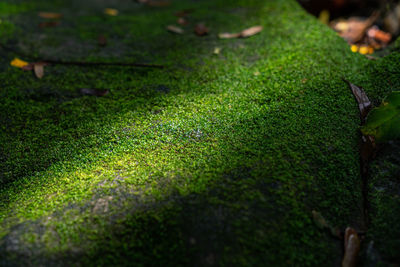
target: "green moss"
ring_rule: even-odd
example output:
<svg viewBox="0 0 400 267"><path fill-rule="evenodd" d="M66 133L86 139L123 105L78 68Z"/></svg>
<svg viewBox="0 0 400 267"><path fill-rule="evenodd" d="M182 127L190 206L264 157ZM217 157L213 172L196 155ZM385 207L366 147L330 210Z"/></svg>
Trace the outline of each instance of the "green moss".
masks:
<svg viewBox="0 0 400 267"><path fill-rule="evenodd" d="M0 255L6 255L11 263L15 255L30 255L25 263L110 265L136 262L140 265L182 265L194 262L203 265L218 263L222 265L314 265L341 260L340 243L317 228L311 220L311 210L318 210L335 225L362 227L362 202L358 160L358 111L351 94L342 78L365 84L366 90L377 98L381 97L380 87L388 72L383 71L374 77L367 72L382 63L372 63L362 56L351 53L345 42L325 26L306 14L294 1L262 1L206 1L200 2L178 1L166 8L152 8L135 3L121 4L118 17L107 17L102 13L105 6L58 0L51 9L65 14L59 27L45 29L26 23L15 47L24 54L69 60L144 62L164 64L166 69L146 69L110 67L47 66L44 79L38 80L31 73L8 67L1 73L0 162L2 186L0 192ZM256 24L264 25L264 32L249 39L218 40L217 32L238 31ZM176 23L175 11L194 8L184 35L173 35L165 30L166 25ZM106 88L111 92L103 97L81 96L78 88ZM211 30L210 35L201 38L192 34L193 25L203 20ZM46 9L47 1L37 1L27 17L35 21L37 11ZM108 45L104 49L96 46L99 33L108 36ZM3 61L6 65L16 55L8 53ZM215 47L221 47L221 54L212 54ZM8 245L15 240L20 241L15 248ZM29 243L34 243L36 247L28 252ZM23 256L18 258L17 264L24 264Z"/></svg>

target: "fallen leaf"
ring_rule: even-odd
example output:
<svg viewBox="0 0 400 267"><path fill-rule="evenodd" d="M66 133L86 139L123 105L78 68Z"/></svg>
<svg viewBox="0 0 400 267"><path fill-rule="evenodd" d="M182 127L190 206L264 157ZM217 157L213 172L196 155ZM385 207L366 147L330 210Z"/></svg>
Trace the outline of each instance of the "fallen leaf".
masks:
<svg viewBox="0 0 400 267"><path fill-rule="evenodd" d="M200 23L196 25L194 31L197 36L204 36L208 34L209 33L209 29L202 23Z"/></svg>
<svg viewBox="0 0 400 267"><path fill-rule="evenodd" d="M262 26L255 26L251 27L242 31L240 34L240 37L245 38L255 35L261 32L263 28Z"/></svg>
<svg viewBox="0 0 400 267"><path fill-rule="evenodd" d="M34 71L36 76L40 79L44 76L44 67L49 65L49 63L45 62L37 62L33 63L34 65Z"/></svg>
<svg viewBox="0 0 400 267"><path fill-rule="evenodd" d="M181 17L179 17L177 21L178 24L183 25L187 25L188 23L188 22L185 18Z"/></svg>
<svg viewBox="0 0 400 267"><path fill-rule="evenodd" d="M105 89L101 89L85 88L81 88L80 91L80 93L84 95L95 96L101 97L107 95L109 92L109 90Z"/></svg>
<svg viewBox="0 0 400 267"><path fill-rule="evenodd" d="M104 10L104 14L111 16L117 16L119 12L117 9L109 8L105 8Z"/></svg>
<svg viewBox="0 0 400 267"><path fill-rule="evenodd" d="M216 55L220 54L221 48L219 47L215 47L213 53L213 54L217 54Z"/></svg>
<svg viewBox="0 0 400 267"><path fill-rule="evenodd" d="M364 122L366 117L368 113L372 107L371 103L362 87L359 87L355 85L344 79L345 82L349 85L352 92L359 106L360 116L362 122Z"/></svg>
<svg viewBox="0 0 400 267"><path fill-rule="evenodd" d="M327 222L323 216L318 212L314 210L313 209L312 213L314 221L318 228L322 229L325 228L329 227Z"/></svg>
<svg viewBox="0 0 400 267"><path fill-rule="evenodd" d="M344 256L342 262L342 267L355 267L357 262L358 255L360 250L360 241L357 233L353 228L347 227L345 231L344 240Z"/></svg>
<svg viewBox="0 0 400 267"><path fill-rule="evenodd" d="M61 23L58 21L46 21L48 22L43 22L39 23L39 27L42 28L46 28L55 27L59 25Z"/></svg>
<svg viewBox="0 0 400 267"><path fill-rule="evenodd" d="M328 229L333 237L341 238L341 234L339 229L337 227L333 227L320 213L314 210L312 212L314 222L317 226L318 228L323 229Z"/></svg>
<svg viewBox="0 0 400 267"><path fill-rule="evenodd" d="M11 66L18 67L16 68L21 68L25 67L29 65L29 63L18 58L14 58L11 62L11 64L10 62Z"/></svg>
<svg viewBox="0 0 400 267"><path fill-rule="evenodd" d="M225 39L240 38L245 38L250 37L257 34L262 31L263 27L261 26L254 26L244 30L239 33L221 33L217 36L221 39Z"/></svg>
<svg viewBox="0 0 400 267"><path fill-rule="evenodd" d="M39 17L47 19L60 19L62 16L63 15L59 13L49 12L39 12L38 15Z"/></svg>
<svg viewBox="0 0 400 267"><path fill-rule="evenodd" d="M106 36L102 35L99 35L98 38L98 45L103 47L107 45L107 40Z"/></svg>
<svg viewBox="0 0 400 267"><path fill-rule="evenodd" d="M382 31L377 27L375 26L368 29L367 33L368 37L375 39L386 44L390 42L392 38L392 35L383 31Z"/></svg>
<svg viewBox="0 0 400 267"><path fill-rule="evenodd" d="M363 20L359 18L353 17L345 21L333 22L332 26L335 30L339 32L339 35L347 41L352 44L356 43L362 39L365 35L366 32L368 28L370 28L379 16L379 13L373 13L368 19L364 20Z"/></svg>
<svg viewBox="0 0 400 267"><path fill-rule="evenodd" d="M394 91L385 98L380 106L373 109L371 111L367 116L365 125L361 129L362 133L367 136L373 136L377 142L383 142L395 139L400 138L400 91Z"/></svg>
<svg viewBox="0 0 400 267"><path fill-rule="evenodd" d="M26 71L32 71L34 67L34 63L29 63L29 64L21 68L22 69Z"/></svg>
<svg viewBox="0 0 400 267"><path fill-rule="evenodd" d="M238 38L240 37L240 33L222 33L218 34L218 37L221 39L227 39Z"/></svg>
<svg viewBox="0 0 400 267"><path fill-rule="evenodd" d="M34 72L37 78L41 79L42 77L43 79L44 73L44 66L47 64L43 62L37 62L39 63L34 63Z"/></svg>
<svg viewBox="0 0 400 267"><path fill-rule="evenodd" d="M181 28L173 25L168 25L167 28L168 31L178 34L183 34L184 32L185 31Z"/></svg>
<svg viewBox="0 0 400 267"><path fill-rule="evenodd" d="M359 51L359 53L364 55L368 54L373 53L373 48L368 46L362 45L364 46L360 46L358 53Z"/></svg>

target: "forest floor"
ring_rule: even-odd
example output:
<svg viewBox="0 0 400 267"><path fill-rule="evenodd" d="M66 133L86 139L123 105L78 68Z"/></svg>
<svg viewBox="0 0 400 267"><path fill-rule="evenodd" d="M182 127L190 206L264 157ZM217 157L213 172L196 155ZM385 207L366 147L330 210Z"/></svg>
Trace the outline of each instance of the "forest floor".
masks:
<svg viewBox="0 0 400 267"><path fill-rule="evenodd" d="M400 146L396 141L384 146L371 166L370 178L364 186L360 173L359 155L360 125L358 106L344 78L364 88L376 105L390 92L400 88L400 54L398 41L386 50L386 56L371 60L360 54L351 52L347 44L333 31L305 12L294 0L257 1L237 0L173 1L165 6L159 1L143 3L121 0L68 0L46 1L2 0L0 7L0 266L83 266L122 265L153 266L314 266L339 265L343 255L343 240L318 226L312 216L319 213L331 225L343 231L348 226L355 228L363 238L359 261L364 265L400 263ZM44 67L44 77L9 65L16 58L29 62L54 61ZM256 25L264 26L261 32L248 38L219 39L218 33L226 32L235 33ZM210 31L204 37L193 32L197 23L203 23ZM161 64L164 68L125 66L119 63ZM186 13L187 25L178 25L176 12ZM185 30L183 34L166 31L167 25L176 25ZM47 14L38 16L38 12L55 12L63 15Z"/></svg>

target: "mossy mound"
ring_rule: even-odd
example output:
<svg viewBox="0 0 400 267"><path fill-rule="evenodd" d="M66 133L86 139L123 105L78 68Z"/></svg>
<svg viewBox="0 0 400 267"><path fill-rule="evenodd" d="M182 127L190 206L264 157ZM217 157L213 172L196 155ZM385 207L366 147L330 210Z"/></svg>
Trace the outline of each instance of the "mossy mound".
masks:
<svg viewBox="0 0 400 267"><path fill-rule="evenodd" d="M0 180L0 265L132 265L259 265L265 266L338 264L342 255L341 241L316 227L312 219L312 210L318 211L333 224L343 229L348 225L364 230L362 188L358 161L359 119L357 105L342 78L364 86L370 96L378 101L389 91L400 88L400 79L390 74L400 70L396 64L400 55L395 51L387 58L373 62L358 54L353 54L342 39L303 10L293 0L259 1L174 1L167 7L152 7L129 1L35 1L6 1L0 5L1 25L6 25L7 33L1 37L1 87ZM89 67L54 65L46 67L44 79L38 80L31 73L7 66L13 58L22 55L26 57L94 62L141 62L165 65L164 69L101 66ZM263 25L264 31L248 39L218 40L218 32L237 32L254 25ZM166 31L165 27L176 22L175 12L191 9L184 35L175 35ZM38 11L62 12L63 17L58 27L38 28ZM79 93L79 88L109 89L110 93L104 97L84 96ZM200 38L192 33L194 25L203 21L211 30L209 35ZM114 17L103 14L103 10L110 7L119 9L119 15ZM99 47L96 40L100 34L108 37L107 47ZM212 53L218 46L220 53Z"/></svg>

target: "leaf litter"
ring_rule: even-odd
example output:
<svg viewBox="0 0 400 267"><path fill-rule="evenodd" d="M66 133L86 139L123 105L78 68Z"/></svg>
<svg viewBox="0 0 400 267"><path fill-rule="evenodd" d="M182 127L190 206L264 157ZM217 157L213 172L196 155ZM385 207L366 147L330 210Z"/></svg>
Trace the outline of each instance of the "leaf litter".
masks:
<svg viewBox="0 0 400 267"><path fill-rule="evenodd" d="M356 231L352 228L351 227L347 227L345 231L344 240L344 256L342 262L342 267L355 267L357 264L358 255L360 250L360 239Z"/></svg>
<svg viewBox="0 0 400 267"><path fill-rule="evenodd" d="M204 36L208 34L209 32L209 28L206 27L204 23L200 23L196 24L194 31L197 36Z"/></svg>
<svg viewBox="0 0 400 267"><path fill-rule="evenodd" d="M168 25L166 28L168 31L176 34L183 34L184 32L185 31L181 28L177 26L173 25Z"/></svg>
<svg viewBox="0 0 400 267"><path fill-rule="evenodd" d="M217 36L221 39L225 39L242 38L247 38L255 35L259 33L263 30L263 27L258 25L259 26L254 26L246 29L238 33L221 33Z"/></svg>
<svg viewBox="0 0 400 267"><path fill-rule="evenodd" d="M367 18L355 17L351 17L347 19L338 19L330 22L330 27L336 31L341 37L347 41L350 46L351 51L366 55L374 53L374 51L385 47L389 44L393 37L393 33L384 31L376 25L381 23L378 21L382 15L378 12L374 12L371 16Z"/></svg>

